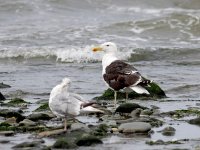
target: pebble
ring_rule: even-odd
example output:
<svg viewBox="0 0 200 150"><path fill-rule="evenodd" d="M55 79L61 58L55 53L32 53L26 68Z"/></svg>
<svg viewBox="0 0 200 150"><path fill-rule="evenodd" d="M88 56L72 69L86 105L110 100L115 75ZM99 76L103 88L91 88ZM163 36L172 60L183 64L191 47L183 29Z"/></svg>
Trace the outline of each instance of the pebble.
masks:
<svg viewBox="0 0 200 150"><path fill-rule="evenodd" d="M138 132L142 133L147 132L151 130L151 125L149 123L143 122L131 122L129 123L125 123L120 125L119 127L119 131L120 131L124 133L133 133Z"/></svg>
<svg viewBox="0 0 200 150"><path fill-rule="evenodd" d="M0 135L9 136L13 136L15 132L13 131L0 131Z"/></svg>
<svg viewBox="0 0 200 150"><path fill-rule="evenodd" d="M173 136L174 135L176 130L174 130L176 129L170 126L168 127L166 127L161 131L163 135L168 136Z"/></svg>
<svg viewBox="0 0 200 150"><path fill-rule="evenodd" d="M24 121L19 122L19 125L22 126L33 126L37 125L34 121L27 119L22 120Z"/></svg>

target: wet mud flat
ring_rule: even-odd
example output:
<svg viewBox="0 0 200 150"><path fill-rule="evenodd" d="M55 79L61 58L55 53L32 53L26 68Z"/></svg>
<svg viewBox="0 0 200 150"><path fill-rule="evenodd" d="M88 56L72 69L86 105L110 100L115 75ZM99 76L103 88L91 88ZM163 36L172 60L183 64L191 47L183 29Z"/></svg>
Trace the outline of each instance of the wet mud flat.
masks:
<svg viewBox="0 0 200 150"><path fill-rule="evenodd" d="M0 122L0 138L1 148L10 149L60 149L58 148L67 149L69 148L74 149L134 149L132 148L141 149L194 149L198 150L200 147L199 143L200 139L200 117L200 100L173 100L169 98L151 99L153 98L145 98L130 99L126 101L123 98L118 100L118 106L116 110L113 107L113 100L98 100L105 112L104 114L89 114L77 117L77 122L69 118L68 132L63 131L63 124L62 120L54 116L49 109L47 100L38 100L38 102L34 103L18 98L17 98L3 100L1 101Z"/></svg>

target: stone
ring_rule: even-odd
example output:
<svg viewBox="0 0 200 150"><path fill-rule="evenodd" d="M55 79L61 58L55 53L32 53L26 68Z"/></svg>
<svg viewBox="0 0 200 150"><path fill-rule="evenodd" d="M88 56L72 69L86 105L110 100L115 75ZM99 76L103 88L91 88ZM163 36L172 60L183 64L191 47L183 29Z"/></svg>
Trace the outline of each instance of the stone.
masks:
<svg viewBox="0 0 200 150"><path fill-rule="evenodd" d="M131 122L129 123L125 123L120 125L119 128L119 132L126 133L146 133L151 130L151 125L149 123L143 122Z"/></svg>
<svg viewBox="0 0 200 150"><path fill-rule="evenodd" d="M27 119L22 120L24 121L19 122L19 126L36 126L37 125L34 121Z"/></svg>
<svg viewBox="0 0 200 150"><path fill-rule="evenodd" d="M139 117L142 110L141 108L138 108L134 110L130 113L130 116L133 118L138 118Z"/></svg>
<svg viewBox="0 0 200 150"><path fill-rule="evenodd" d="M25 149L30 148L37 148L35 147L39 148L40 146L43 142L44 141L40 142L42 141L35 141L31 142L23 142L14 146L14 147L11 148L16 149L22 149L27 148Z"/></svg>
<svg viewBox="0 0 200 150"><path fill-rule="evenodd" d="M146 144L151 145L163 145L176 144L183 144L181 142L176 140L174 141L168 141L158 140L154 141L150 140L152 141L146 141Z"/></svg>
<svg viewBox="0 0 200 150"><path fill-rule="evenodd" d="M103 142L98 138L94 136L88 135L90 136L84 136L78 139L77 138L76 145L81 146L90 146L96 144L103 144Z"/></svg>
<svg viewBox="0 0 200 150"><path fill-rule="evenodd" d="M3 122L8 123L11 125L17 124L16 123L16 118L14 117L10 117L12 118L8 118Z"/></svg>
<svg viewBox="0 0 200 150"><path fill-rule="evenodd" d="M4 82L0 83L0 88L10 88L12 86L2 83Z"/></svg>
<svg viewBox="0 0 200 150"><path fill-rule="evenodd" d="M8 118L15 117L16 118L16 122L19 122L25 119L25 118L22 114L21 116L21 112L19 111L8 109L0 109L0 116L3 117Z"/></svg>
<svg viewBox="0 0 200 150"><path fill-rule="evenodd" d="M153 110L149 109L144 109L146 110L142 110L140 115L143 116L149 116L153 114Z"/></svg>
<svg viewBox="0 0 200 150"><path fill-rule="evenodd" d="M126 113L130 113L134 110L138 108L144 109L146 108L139 105L140 104L132 103L125 103L123 104L122 104L118 107L117 108L115 112L116 113L122 114L122 115Z"/></svg>
<svg viewBox="0 0 200 150"><path fill-rule="evenodd" d="M6 99L2 93L0 91L0 100L5 100Z"/></svg>
<svg viewBox="0 0 200 150"><path fill-rule="evenodd" d="M129 93L129 98L132 99L138 98L143 99L148 98L149 100L150 98L153 99L157 100L155 99L159 98L166 98L166 95L164 91L154 82L150 83L150 86L144 87L149 91L150 95L144 94L139 94L133 91L134 92ZM104 91L104 92L101 96L95 97L92 99L99 100L113 100L114 98L114 91L109 88L108 89ZM117 98L118 99L125 99L126 97L125 93L119 92L118 91Z"/></svg>
<svg viewBox="0 0 200 150"><path fill-rule="evenodd" d="M48 102L47 102L43 104L33 111L35 111L35 112L48 111L50 110Z"/></svg>
<svg viewBox="0 0 200 150"><path fill-rule="evenodd" d="M62 129L56 129L58 130L44 131L39 133L38 136L39 138L48 137L52 137L64 134L67 132Z"/></svg>
<svg viewBox="0 0 200 150"><path fill-rule="evenodd" d="M92 133L92 135L97 136L106 136L108 131L108 126L105 124L100 124Z"/></svg>
<svg viewBox="0 0 200 150"><path fill-rule="evenodd" d="M53 144L52 148L59 149L72 149L76 147L76 145L70 142L65 138L60 138Z"/></svg>
<svg viewBox="0 0 200 150"><path fill-rule="evenodd" d="M170 127L166 127L161 131L163 135L167 136L171 136L175 135L175 130L176 132L175 128L168 126Z"/></svg>
<svg viewBox="0 0 200 150"><path fill-rule="evenodd" d="M7 104L17 105L22 104L26 104L30 102L27 102L24 100L20 98L13 98L15 99L11 99Z"/></svg>
<svg viewBox="0 0 200 150"><path fill-rule="evenodd" d="M53 114L42 112L38 113L34 113L30 114L27 118L33 121L44 120L49 120L55 117Z"/></svg>
<svg viewBox="0 0 200 150"><path fill-rule="evenodd" d="M111 128L111 132L110 130L111 133L120 131L117 129L119 128Z"/></svg>
<svg viewBox="0 0 200 150"><path fill-rule="evenodd" d="M0 135L9 136L13 136L14 135L14 131L0 131Z"/></svg>
<svg viewBox="0 0 200 150"><path fill-rule="evenodd" d="M87 127L88 126L82 123L73 123L71 126L71 131L77 131L78 129L78 131L82 130L86 132L90 132L90 129Z"/></svg>
<svg viewBox="0 0 200 150"><path fill-rule="evenodd" d="M191 124L200 125L200 117L197 117L197 118L189 120L190 125Z"/></svg>

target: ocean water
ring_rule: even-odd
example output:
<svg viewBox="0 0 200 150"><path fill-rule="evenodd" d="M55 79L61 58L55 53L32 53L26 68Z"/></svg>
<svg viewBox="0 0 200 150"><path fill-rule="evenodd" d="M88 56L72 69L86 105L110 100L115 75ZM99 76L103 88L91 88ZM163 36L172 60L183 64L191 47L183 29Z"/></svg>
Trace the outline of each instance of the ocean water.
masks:
<svg viewBox="0 0 200 150"><path fill-rule="evenodd" d="M92 53L91 48L95 45L108 41L115 42L119 48L119 57L134 65L144 76L153 80L159 84L165 91L170 100L200 100L200 95L199 91L200 85L200 0L130 0L125 1L121 0L34 0L30 1L26 0L0 0L0 81L13 86L0 91L8 97L21 97L33 103L42 100L48 100L51 89L61 81L63 77L68 77L72 79L73 83L72 85L73 91L82 95L87 99L91 99L100 94L107 88L101 76L101 63L102 53Z"/></svg>

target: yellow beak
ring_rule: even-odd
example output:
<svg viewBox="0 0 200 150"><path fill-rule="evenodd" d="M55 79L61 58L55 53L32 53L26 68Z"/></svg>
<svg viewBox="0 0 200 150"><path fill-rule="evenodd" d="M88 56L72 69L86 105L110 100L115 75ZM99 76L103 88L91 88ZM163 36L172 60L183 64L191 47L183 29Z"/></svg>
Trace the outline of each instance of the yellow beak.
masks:
<svg viewBox="0 0 200 150"><path fill-rule="evenodd" d="M100 47L94 47L92 50L94 52L101 51L104 50Z"/></svg>

